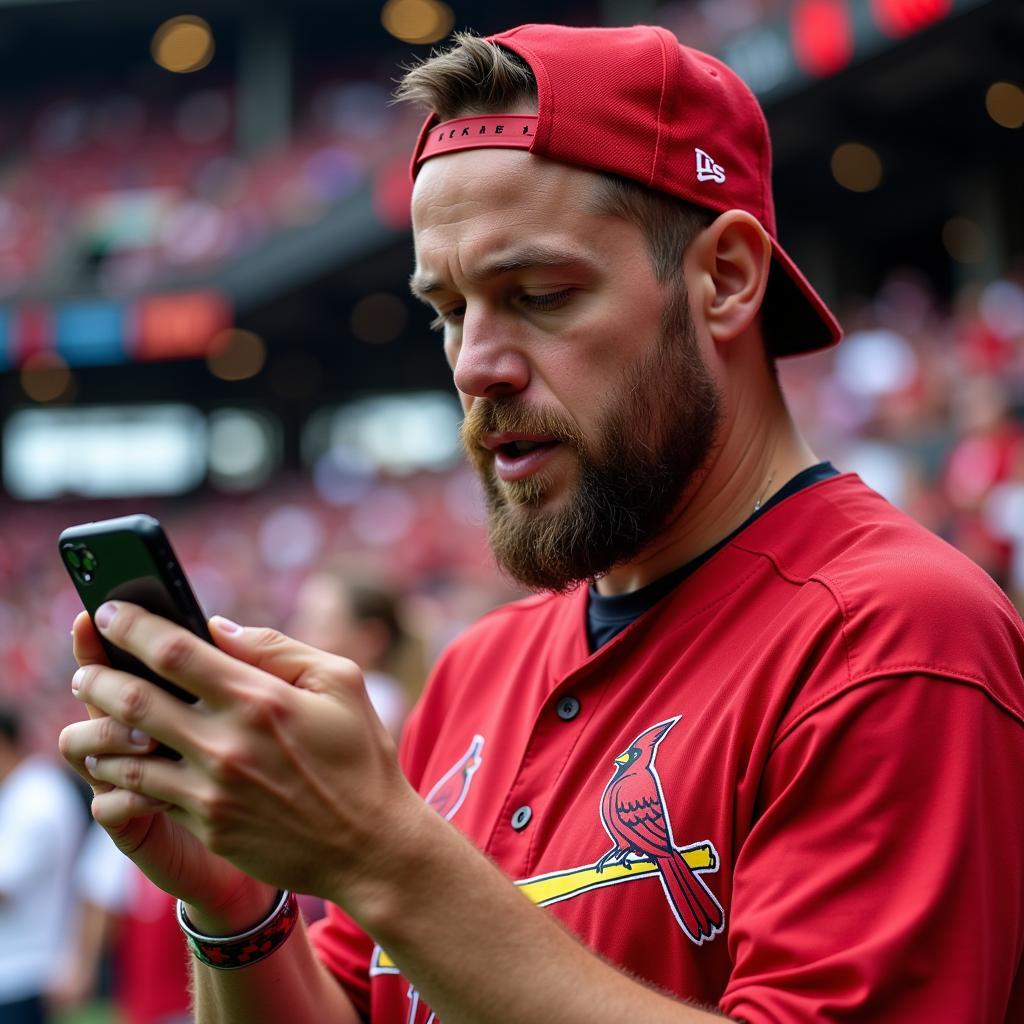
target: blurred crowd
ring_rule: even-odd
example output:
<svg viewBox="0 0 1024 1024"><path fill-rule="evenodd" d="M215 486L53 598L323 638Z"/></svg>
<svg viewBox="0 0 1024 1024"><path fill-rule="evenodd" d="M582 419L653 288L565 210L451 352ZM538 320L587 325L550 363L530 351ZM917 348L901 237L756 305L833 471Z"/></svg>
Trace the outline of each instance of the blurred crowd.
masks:
<svg viewBox="0 0 1024 1024"><path fill-rule="evenodd" d="M115 81L6 107L0 114L0 146L6 155L0 170L0 301L26 290L63 293L86 287L112 296L152 286L174 275L204 273L258 245L275 232L313 223L333 205L370 183L378 218L401 228L407 221L407 150L419 120L408 111L388 105L388 86L372 80L327 78L307 82L297 105L303 116L287 139L248 155L240 154L236 141L236 98L230 84L189 90L170 98L155 91L127 90Z"/></svg>
<svg viewBox="0 0 1024 1024"><path fill-rule="evenodd" d="M872 487L977 561L1024 609L1024 272L960 289L951 306L938 301L922 278L910 270L893 274L873 298L845 309L841 317L848 335L836 350L783 364L781 377L797 418L818 453L829 457L839 468L858 472Z"/></svg>
<svg viewBox="0 0 1024 1024"><path fill-rule="evenodd" d="M317 647L356 659L363 667L370 699L383 722L396 737L423 683L428 664L460 628L515 592L494 575L484 542L482 505L476 481L464 470L392 479L382 477L360 492L358 503L325 500L310 479L281 477L264 494L232 497L208 494L176 502L6 504L0 512L0 657L5 668L0 678L0 1023L41 1024L45 1020L107 1024L106 1006L120 1024L187 1024L187 959L170 898L150 884L114 847L99 826L88 827L87 794L55 759L56 737L62 725L83 715L83 708L70 697L68 681L74 668L67 631L80 603L56 555L56 534L68 524L138 511L152 512L162 519L205 609L250 624L274 625ZM323 913L318 900L306 896L300 903L308 919Z"/></svg>
<svg viewBox="0 0 1024 1024"><path fill-rule="evenodd" d="M390 654L390 672L402 681L405 705L414 700L429 664L455 632L487 608L517 593L494 570L486 549L482 495L469 469L461 467L400 477L381 474L344 495L297 471L252 494L203 493L150 501L16 503L0 504L0 657L4 666L0 692L29 708L40 746L50 744L57 724L76 711L66 686L73 667L65 636L79 602L55 554L57 533L72 523L145 510L164 521L205 609L245 622L324 631L324 623L309 623L309 577L320 570L393 594L395 628L404 642ZM873 297L842 311L848 335L837 349L780 363L780 375L794 413L817 453L843 470L855 471L880 492L982 565L1020 606L1024 608L1024 280L1011 276L959 290L952 303L942 304L912 271L893 274Z"/></svg>
<svg viewBox="0 0 1024 1024"><path fill-rule="evenodd" d="M33 96L8 97L0 112L0 301L89 290L113 297L210 271L258 246L276 233L318 221L335 204L367 187L379 221L401 229L408 224L407 155L421 119L410 107L389 105L391 64L383 57L378 68L362 53L362 72L339 78L336 67L303 63L293 82L295 119L283 136L246 153L239 143L238 84L224 72L208 71L201 86L169 85L165 75L128 77L122 69ZM714 53L726 40L787 10L786 0L669 0L659 6L659 21L691 45Z"/></svg>
<svg viewBox="0 0 1024 1024"><path fill-rule="evenodd" d="M138 511L162 518L205 608L248 624L272 624L320 647L353 656L367 669L368 688L380 716L396 735L438 651L465 625L517 592L495 572L486 548L481 490L466 467L402 477L381 474L342 503L303 474L283 475L256 495L200 494L156 501L7 503L0 506L0 703L19 709L24 756L50 763L59 726L82 713L68 691L73 664L66 631L80 604L56 556L56 536L68 524ZM941 303L912 271L893 274L872 299L856 303L842 313L848 336L836 350L781 363L780 376L796 416L819 456L853 472L975 560L1024 608L1024 275L961 288L952 303ZM163 942L182 953L167 901L114 854L102 834L84 838L87 820L84 799L75 806L71 846L80 851L78 868L62 853L66 900L59 934L78 955L65 957L50 996L66 1008L80 1005L103 981L119 1000L127 1024L182 1021L180 956L156 979L122 992L100 968L144 951L145 963L164 963ZM3 897L4 856L14 845L0 835L0 901ZM10 788L0 777L0 803Z"/></svg>
<svg viewBox="0 0 1024 1024"><path fill-rule="evenodd" d="M98 502L9 503L0 510L0 658L4 666L0 693L30 709L34 737L39 746L51 745L60 723L80 713L67 688L73 665L67 631L81 604L56 554L56 535L67 525L137 512L154 514L163 522L204 609L249 624L292 628L325 646L346 646L312 610L317 598L326 605L324 578L347 579L354 594L330 599L339 619L357 602L395 606L380 613L396 636L380 658L388 672L402 683L405 707L417 696L428 664L459 628L514 592L494 572L486 549L481 492L467 468L446 472L376 479L353 504L327 500L306 475L281 476L261 492L245 495L204 494L176 500L126 500ZM313 600L309 594L319 578L321 587Z"/></svg>
<svg viewBox="0 0 1024 1024"><path fill-rule="evenodd" d="M205 608L250 623L287 627L310 601L303 588L314 569L328 569L358 582L392 590L403 643L396 670L409 702L416 697L427 666L448 639L482 610L516 593L495 573L486 551L480 490L467 468L376 478L343 501L299 473L280 477L252 496L203 493L172 501L5 503L0 534L0 692L30 707L40 746L51 743L57 724L76 712L67 689L73 666L66 635L79 601L54 553L58 531L71 523L140 511L155 513L164 521ZM893 274L876 296L844 311L847 338L837 349L780 363L780 376L797 418L819 456L856 472L885 496L981 564L1020 606L1024 606L1024 282L1010 277L960 290L951 305L943 305L910 270Z"/></svg>

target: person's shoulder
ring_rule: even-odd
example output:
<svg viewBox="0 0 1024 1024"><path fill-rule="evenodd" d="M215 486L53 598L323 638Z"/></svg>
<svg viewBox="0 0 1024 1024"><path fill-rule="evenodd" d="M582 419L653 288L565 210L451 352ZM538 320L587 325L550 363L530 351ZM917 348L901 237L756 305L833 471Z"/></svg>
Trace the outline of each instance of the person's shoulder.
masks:
<svg viewBox="0 0 1024 1024"><path fill-rule="evenodd" d="M822 488L814 497L818 506L807 509L807 547L813 551L815 536L821 556L805 567L811 579L826 583L839 599L847 619L879 612L900 617L921 616L933 623L941 619L1008 625L1020 632L1020 619L1005 594L982 568L957 549L884 499L853 475L836 478L836 488Z"/></svg>
<svg viewBox="0 0 1024 1024"><path fill-rule="evenodd" d="M964 605L984 611L994 605L1010 606L1007 598L987 573L969 558L868 487L853 473L827 479L790 497L741 536L737 544L749 552L765 556L775 564L779 573L795 583L824 582L843 595L844 608L850 614L875 606L892 606L908 600L913 606L923 602L937 610L945 608L963 612Z"/></svg>
<svg viewBox="0 0 1024 1024"><path fill-rule="evenodd" d="M852 679L919 671L981 685L1018 716L1024 717L1024 623L1005 594L976 563L892 505L851 474L830 479L782 503L775 531L764 531L746 543L747 549L773 559L779 572L796 582L826 592L820 596L837 606Z"/></svg>

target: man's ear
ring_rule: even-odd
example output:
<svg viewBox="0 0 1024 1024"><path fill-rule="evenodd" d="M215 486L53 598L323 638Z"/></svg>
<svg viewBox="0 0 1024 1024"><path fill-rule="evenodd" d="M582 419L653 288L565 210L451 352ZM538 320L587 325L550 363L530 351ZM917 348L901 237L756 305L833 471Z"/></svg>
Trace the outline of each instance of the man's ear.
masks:
<svg viewBox="0 0 1024 1024"><path fill-rule="evenodd" d="M760 310L768 279L771 260L771 243L765 230L752 214L739 210L730 210L718 216L687 248L684 262L692 307L705 324L712 340L717 344L728 342L742 334L752 323Z"/></svg>

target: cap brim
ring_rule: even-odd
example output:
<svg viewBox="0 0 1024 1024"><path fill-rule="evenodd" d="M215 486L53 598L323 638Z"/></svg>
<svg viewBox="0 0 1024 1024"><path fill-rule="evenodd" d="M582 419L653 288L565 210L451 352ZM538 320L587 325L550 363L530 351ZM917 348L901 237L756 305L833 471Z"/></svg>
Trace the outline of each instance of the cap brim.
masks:
<svg viewBox="0 0 1024 1024"><path fill-rule="evenodd" d="M838 343L842 336L842 330L835 317L804 275L777 241L771 237L773 259L762 310L764 336L770 352L777 357L796 355L828 348Z"/></svg>

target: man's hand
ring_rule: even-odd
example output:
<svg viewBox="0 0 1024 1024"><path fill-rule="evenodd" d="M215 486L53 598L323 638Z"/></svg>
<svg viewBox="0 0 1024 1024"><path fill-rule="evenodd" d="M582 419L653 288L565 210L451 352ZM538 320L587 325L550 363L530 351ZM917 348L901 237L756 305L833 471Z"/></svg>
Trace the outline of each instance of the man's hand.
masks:
<svg viewBox="0 0 1024 1024"><path fill-rule="evenodd" d="M134 605L118 602L97 612L97 624L107 640L137 657L160 675L200 698L197 704L183 703L151 683L108 667L87 615L75 623L75 653L81 665L72 686L96 718L67 727L61 736L61 752L94 786L93 814L119 845L156 883L198 908L200 919L237 923L228 908L244 902L250 924L255 890L248 878L262 880L259 902L269 904L270 886L318 894L358 911L362 900L372 900L376 883L386 871L387 851L426 809L399 771L391 739L371 709L359 668L351 661L320 652L269 629L244 629L217 617L209 623L216 647ZM157 740L182 754L179 762L149 755Z"/></svg>
<svg viewBox="0 0 1024 1024"><path fill-rule="evenodd" d="M315 893L340 904L379 942L443 1021L546 1020L553 1005L565 1021L607 1020L631 1016L667 1024L716 1019L652 991L598 958L525 897L487 858L415 793L398 770L392 742L369 704L358 667L265 629L242 629L217 618L209 623L215 647L133 605L120 603L113 618L96 615L105 637L199 699L188 705L147 682L98 663L98 644L86 621L76 624L76 650L95 655L76 676L77 696L107 716L66 728L61 749L96 787L94 814L127 852L162 885L192 904L188 915L204 930L248 927L270 907L269 886ZM334 1021L356 1024L357 1012L305 942L293 939L264 963L242 972L197 972L198 1021ZM132 728L182 753L180 762L130 750ZM243 920L235 890L252 896L252 878L265 883L263 904Z"/></svg>
<svg viewBox="0 0 1024 1024"><path fill-rule="evenodd" d="M131 858L159 887L190 902L205 906L228 922L232 919L231 908L237 901L241 918L253 918L252 904L270 903L269 887L249 879L229 863L205 850L201 842L166 813L171 808L164 802L127 789L120 789L92 774L89 766L98 767L97 758L106 755L124 755L134 758L148 756L157 744L139 728L114 719L98 706L86 702L90 720L69 725L62 731L58 745L63 755L93 788L93 814L122 852ZM84 611L76 618L72 632L74 655L82 669L111 671L90 617ZM72 686L79 697L77 672Z"/></svg>

